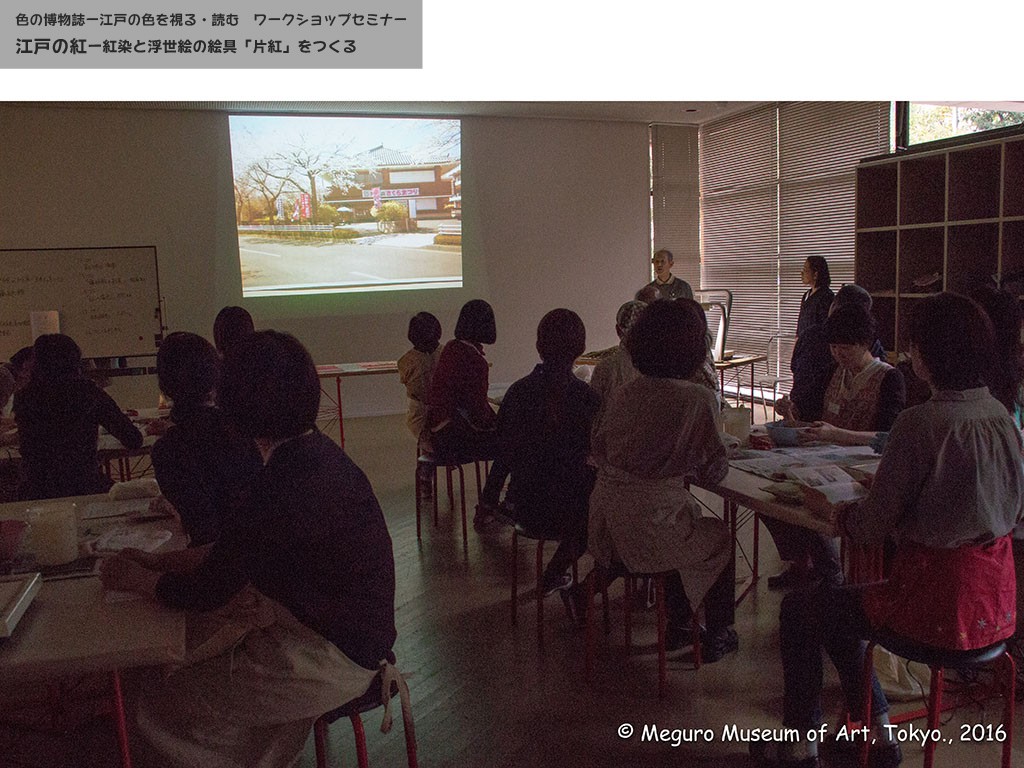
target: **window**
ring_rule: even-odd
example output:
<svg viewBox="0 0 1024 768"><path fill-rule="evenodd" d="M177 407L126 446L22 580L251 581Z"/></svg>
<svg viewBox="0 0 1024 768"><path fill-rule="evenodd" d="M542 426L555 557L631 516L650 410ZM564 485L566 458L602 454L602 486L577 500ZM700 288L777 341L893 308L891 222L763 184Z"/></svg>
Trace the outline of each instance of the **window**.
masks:
<svg viewBox="0 0 1024 768"><path fill-rule="evenodd" d="M888 152L890 148L890 102L803 102L769 104L700 127L701 287L733 290L733 309L727 346L740 352L764 353L771 335L794 332L803 288L799 278L802 264L812 253L824 256L829 263L834 289L853 278L855 211L855 167L861 158Z"/></svg>
<svg viewBox="0 0 1024 768"><path fill-rule="evenodd" d="M909 144L916 144L1017 125L1024 125L1024 102L955 102L935 103L909 102Z"/></svg>
<svg viewBox="0 0 1024 768"><path fill-rule="evenodd" d="M435 173L433 169L427 170L403 171L391 171L389 175L389 180L391 184L422 183L435 181Z"/></svg>

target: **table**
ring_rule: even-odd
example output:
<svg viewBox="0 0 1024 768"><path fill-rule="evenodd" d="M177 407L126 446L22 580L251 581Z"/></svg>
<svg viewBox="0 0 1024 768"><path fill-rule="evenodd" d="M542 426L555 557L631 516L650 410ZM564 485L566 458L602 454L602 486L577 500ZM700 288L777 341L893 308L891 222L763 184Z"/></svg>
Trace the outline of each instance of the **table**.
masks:
<svg viewBox="0 0 1024 768"><path fill-rule="evenodd" d="M155 435L143 435L143 445L136 449L130 449L123 446L118 439L102 430L97 439L97 457L104 468L104 473L113 481L121 481L130 480L133 474L132 459L150 456L154 445L160 436ZM0 462L20 463L21 459L20 451L17 445L0 447ZM116 465L116 474L114 470Z"/></svg>
<svg viewBox="0 0 1024 768"><path fill-rule="evenodd" d="M22 618L10 639L0 647L0 676L5 682L49 680L65 676L98 673L109 673L112 685L112 698L123 767L130 768L131 764L120 672L126 669L184 661L186 645L185 615L144 599L110 603L105 600L99 578L92 576L44 582L40 591ZM0 503L0 519L23 514L25 502ZM104 494L61 499L75 502L81 508L87 504L108 499Z"/></svg>
<svg viewBox="0 0 1024 768"><path fill-rule="evenodd" d="M341 388L341 382L342 378L354 376L377 375L398 373L397 361L377 361L371 362L344 363L317 365L316 369L319 379L334 379L336 386L335 398L321 385L321 391L335 407L321 409L327 419L338 419L340 444L344 448L344 435Z"/></svg>
<svg viewBox="0 0 1024 768"><path fill-rule="evenodd" d="M760 362L767 362L767 354L749 354L734 356L726 360L714 361L714 368L719 373L721 393L724 401L725 395L725 372L731 370L737 370L737 381L739 376L738 369L746 366L750 366L750 380L751 404L753 404L753 394L755 383L755 365ZM741 406L740 387L737 383L737 407ZM750 419L753 424L753 407L751 407Z"/></svg>

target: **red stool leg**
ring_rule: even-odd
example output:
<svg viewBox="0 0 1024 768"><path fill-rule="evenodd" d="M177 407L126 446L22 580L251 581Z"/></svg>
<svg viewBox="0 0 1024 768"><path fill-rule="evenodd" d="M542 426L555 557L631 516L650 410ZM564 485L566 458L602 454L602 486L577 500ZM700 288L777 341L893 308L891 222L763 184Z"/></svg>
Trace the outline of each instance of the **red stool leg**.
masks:
<svg viewBox="0 0 1024 768"><path fill-rule="evenodd" d="M327 768L326 741L327 724L322 717L316 720L314 724L314 737L317 768Z"/></svg>
<svg viewBox="0 0 1024 768"><path fill-rule="evenodd" d="M537 592L536 596L537 608L537 634L538 648L543 648L544 636L544 598L543 575L543 565L544 539L538 539L536 554L536 586Z"/></svg>
<svg viewBox="0 0 1024 768"><path fill-rule="evenodd" d="M1014 720L1015 712L1015 701L1016 665L1010 653L1006 652L1001 660L1005 670L1003 674L1004 684L1004 711L1003 724L1006 731L1002 754L1002 768L1011 768Z"/></svg>
<svg viewBox="0 0 1024 768"><path fill-rule="evenodd" d="M419 463L416 467L414 487L416 511L416 526L417 540L421 541L421 502L422 496L421 492L422 482L420 475Z"/></svg>
<svg viewBox="0 0 1024 768"><path fill-rule="evenodd" d="M939 727L941 711L942 691L944 680L942 667L932 667L931 672L929 699L928 727L931 732ZM924 768L932 768L934 760L934 753L937 741L929 739L925 745L924 754Z"/></svg>
<svg viewBox="0 0 1024 768"><path fill-rule="evenodd" d="M468 558L468 543L467 518L465 494L465 482L463 469L461 465L458 465L459 480L460 486L460 505L464 556Z"/></svg>
<svg viewBox="0 0 1024 768"><path fill-rule="evenodd" d="M702 651L700 639L700 624L698 612L694 611L692 619L691 628L694 659L694 667L699 670L702 664Z"/></svg>
<svg viewBox="0 0 1024 768"><path fill-rule="evenodd" d="M116 670L111 673L112 676L114 707L117 733L123 768L131 768L132 763L127 728L127 722L120 673Z"/></svg>
<svg viewBox="0 0 1024 768"><path fill-rule="evenodd" d="M625 582L624 622L625 642L628 654L632 648L632 628L631 623L633 602L635 598L635 579L632 574L628 574L624 577Z"/></svg>
<svg viewBox="0 0 1024 768"><path fill-rule="evenodd" d="M408 768L418 768L417 748L415 734L415 728L410 714L409 718L403 717L404 733L407 754Z"/></svg>
<svg viewBox="0 0 1024 768"><path fill-rule="evenodd" d="M596 583L602 576L596 566L591 576L587 581L586 608L585 667L585 676L590 679L593 666L593 658L595 651L596 618L593 606L596 588Z"/></svg>
<svg viewBox="0 0 1024 768"><path fill-rule="evenodd" d="M446 468L446 480L449 503L449 510L453 513L455 509L454 504L453 479L453 467L449 464ZM458 467L461 473L461 466Z"/></svg>
<svg viewBox="0 0 1024 768"><path fill-rule="evenodd" d="M357 763L360 768L369 768L369 764L365 733L361 719L358 713L350 716L352 724L355 738L357 757Z"/></svg>
<svg viewBox="0 0 1024 768"><path fill-rule="evenodd" d="M665 596L665 580L663 574L658 574L654 579L656 594L658 645L658 684L659 698L664 698L667 688L667 657L666 646L667 610Z"/></svg>
<svg viewBox="0 0 1024 768"><path fill-rule="evenodd" d="M478 500L482 492L482 488L480 468L480 461L474 461L477 494Z"/></svg>
<svg viewBox="0 0 1024 768"><path fill-rule="evenodd" d="M513 575L511 593L511 609L512 625L516 627L517 623L518 580L518 537L517 530L513 527L511 552L513 559Z"/></svg>
<svg viewBox="0 0 1024 768"><path fill-rule="evenodd" d="M439 507L437 474L439 467L435 464L432 483L432 496L433 508L434 528L438 527L439 521Z"/></svg>

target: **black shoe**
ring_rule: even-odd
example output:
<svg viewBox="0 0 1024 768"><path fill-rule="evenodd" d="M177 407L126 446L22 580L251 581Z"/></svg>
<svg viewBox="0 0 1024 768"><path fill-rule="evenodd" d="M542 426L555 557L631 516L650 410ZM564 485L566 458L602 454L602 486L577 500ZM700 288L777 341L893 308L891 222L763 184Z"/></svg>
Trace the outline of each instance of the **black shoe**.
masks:
<svg viewBox="0 0 1024 768"><path fill-rule="evenodd" d="M566 589L558 591L564 605L570 621L578 627L584 627L586 624L587 610L586 599L586 593L580 584L573 584Z"/></svg>
<svg viewBox="0 0 1024 768"><path fill-rule="evenodd" d="M546 574L542 583L543 597L548 597L554 593L566 590L572 587L574 583L571 573L556 574L553 578L548 578Z"/></svg>
<svg viewBox="0 0 1024 768"><path fill-rule="evenodd" d="M732 626L719 629L712 634L702 631L701 636L701 662L706 663L713 663L718 661L728 654L738 651L739 645L737 634Z"/></svg>
<svg viewBox="0 0 1024 768"><path fill-rule="evenodd" d="M817 756L797 759L785 759L778 756L778 742L755 741L749 743L749 753L756 766L760 768L821 768L821 762Z"/></svg>
<svg viewBox="0 0 1024 768"><path fill-rule="evenodd" d="M666 629L666 652L671 653L678 652L693 647L693 634L691 626L687 625L680 625L669 623Z"/></svg>

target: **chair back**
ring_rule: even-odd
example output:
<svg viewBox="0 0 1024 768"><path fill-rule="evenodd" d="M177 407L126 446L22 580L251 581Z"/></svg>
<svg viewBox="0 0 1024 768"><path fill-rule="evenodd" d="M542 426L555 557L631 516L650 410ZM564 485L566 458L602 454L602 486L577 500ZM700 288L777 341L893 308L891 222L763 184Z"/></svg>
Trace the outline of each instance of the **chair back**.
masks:
<svg viewBox="0 0 1024 768"><path fill-rule="evenodd" d="M694 292L694 297L701 305L707 315L709 331L712 336L712 343L713 359L717 362L723 361L725 355L729 324L732 311L732 292L727 289L714 289L708 288Z"/></svg>

